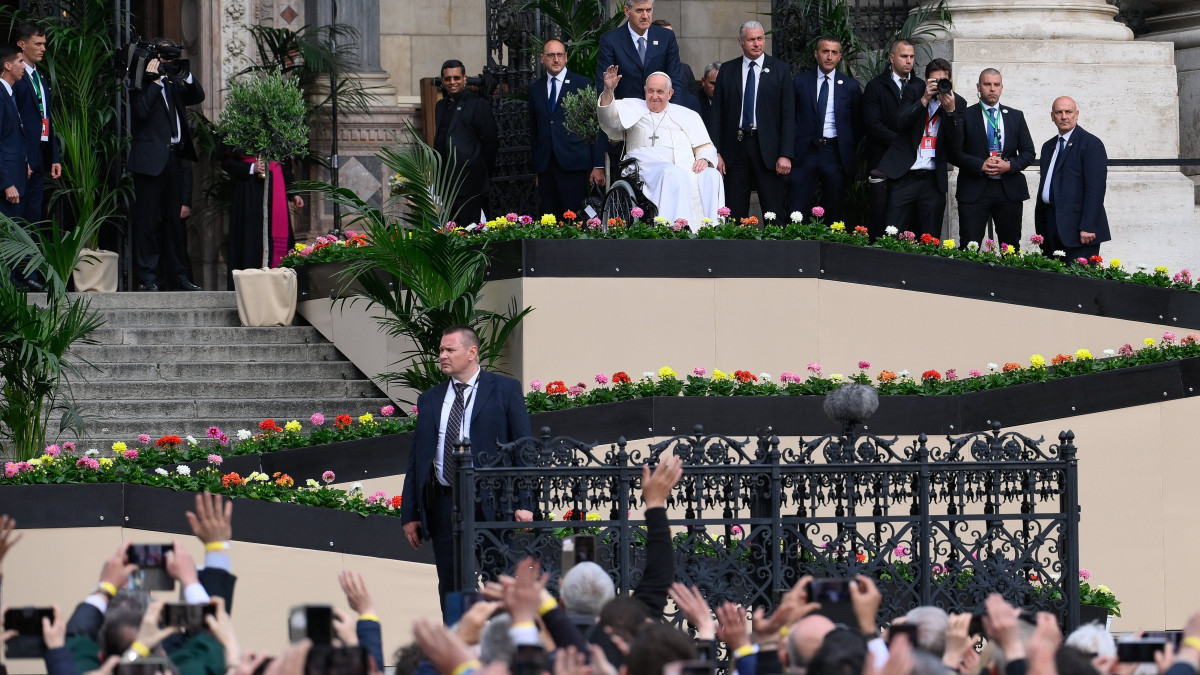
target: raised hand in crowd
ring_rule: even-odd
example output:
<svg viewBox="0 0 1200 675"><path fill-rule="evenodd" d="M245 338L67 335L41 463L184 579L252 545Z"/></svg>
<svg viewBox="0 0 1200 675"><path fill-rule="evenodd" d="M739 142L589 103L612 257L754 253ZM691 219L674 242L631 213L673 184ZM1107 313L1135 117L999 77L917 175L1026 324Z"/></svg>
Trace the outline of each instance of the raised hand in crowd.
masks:
<svg viewBox="0 0 1200 675"><path fill-rule="evenodd" d="M361 573L346 570L339 573L339 582L351 609L359 615L376 615L374 603Z"/></svg>
<svg viewBox="0 0 1200 675"><path fill-rule="evenodd" d="M652 471L648 464L643 466L642 491L646 508L665 508L667 500L671 492L681 477L683 472L682 460L671 452L662 456L660 463Z"/></svg>
<svg viewBox="0 0 1200 675"><path fill-rule="evenodd" d="M359 644L356 628L356 620L340 608L333 608L332 612L334 632L342 646L353 647Z"/></svg>
<svg viewBox="0 0 1200 675"><path fill-rule="evenodd" d="M173 542L173 550L166 552L166 572L180 583L181 588L186 588L191 585L199 583L197 567L193 559L179 540L175 538Z"/></svg>
<svg viewBox="0 0 1200 675"><path fill-rule="evenodd" d="M439 621L419 617L414 622L413 628L415 640L422 651L439 673L451 674L456 672L458 668L475 660L470 649L455 635Z"/></svg>
<svg viewBox="0 0 1200 675"><path fill-rule="evenodd" d="M67 620L57 605L53 605L53 619L42 617L42 634L47 650L51 650L65 647L66 643L66 632Z"/></svg>
<svg viewBox="0 0 1200 675"><path fill-rule="evenodd" d="M188 511L185 515L194 535L206 545L226 542L232 539L232 518L233 502L218 495L205 493L195 495L195 512Z"/></svg>
<svg viewBox="0 0 1200 675"><path fill-rule="evenodd" d="M696 639L701 640L714 640L716 635L716 622L708 604L697 587L674 582L668 592L671 598L687 620L696 629Z"/></svg>
<svg viewBox="0 0 1200 675"><path fill-rule="evenodd" d="M717 607L716 614L718 625L716 632L717 639L725 643L731 654L750 644L751 637L748 624L746 610L741 606L731 602L726 602Z"/></svg>
<svg viewBox="0 0 1200 675"><path fill-rule="evenodd" d="M948 618L945 639L945 649L942 661L945 666L949 669L959 670L964 664L964 660L968 651L975 652L972 648L976 640L968 633L972 617L970 614L951 614Z"/></svg>
<svg viewBox="0 0 1200 675"><path fill-rule="evenodd" d="M985 601L986 613L983 619L984 629L990 640L994 641L1003 653L1007 662L1011 663L1026 658L1025 648L1019 632L1019 618L1022 610L1013 606L996 593L991 593Z"/></svg>
<svg viewBox="0 0 1200 675"><path fill-rule="evenodd" d="M504 607L503 602L497 601L483 600L475 603L462 615L457 626L456 634L466 645L473 646L479 644L483 630L491 616L498 610Z"/></svg>
<svg viewBox="0 0 1200 675"><path fill-rule="evenodd" d="M227 670L234 669L240 665L242 661L241 650L230 615L226 612L224 598L217 596L213 596L212 601L215 607L215 614L204 616L205 623L210 633L221 645L224 651Z"/></svg>
<svg viewBox="0 0 1200 675"><path fill-rule="evenodd" d="M864 636L871 636L877 633L878 627L876 619L883 599L881 594L873 580L867 576L859 574L855 577L849 585L851 601L859 629ZM807 587L807 583L802 580L798 586Z"/></svg>
<svg viewBox="0 0 1200 675"><path fill-rule="evenodd" d="M100 575L100 585L105 589L109 596L115 595L116 591L126 584L131 574L138 570L138 566L127 562L127 552L133 541L127 540L120 545L115 554L106 560L102 567Z"/></svg>
<svg viewBox="0 0 1200 675"><path fill-rule="evenodd" d="M128 656L129 652L133 652L139 656L146 657L147 653L141 653L143 649L147 652L155 650L167 637L180 632L180 628L176 626L160 626L163 608L167 605L167 600L163 599L151 603L147 608L142 618L135 641L127 653L127 659L134 657Z"/></svg>
<svg viewBox="0 0 1200 675"><path fill-rule="evenodd" d="M512 619L513 625L536 621L542 600L542 593L549 579L549 575L542 572L541 565L532 558L528 557L518 562L514 575L514 583L504 585L504 603Z"/></svg>

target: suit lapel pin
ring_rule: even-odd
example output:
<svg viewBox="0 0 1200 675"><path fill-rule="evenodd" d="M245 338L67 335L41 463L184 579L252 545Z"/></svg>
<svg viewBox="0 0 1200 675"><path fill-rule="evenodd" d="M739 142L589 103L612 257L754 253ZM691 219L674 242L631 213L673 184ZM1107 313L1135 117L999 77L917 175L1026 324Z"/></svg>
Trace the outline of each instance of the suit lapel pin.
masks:
<svg viewBox="0 0 1200 675"><path fill-rule="evenodd" d="M656 46L660 43L656 40L654 41L652 41L652 45Z"/></svg>
<svg viewBox="0 0 1200 675"><path fill-rule="evenodd" d="M770 69L768 68L763 68L763 72L765 73L769 73L770 71Z"/></svg>
<svg viewBox="0 0 1200 675"><path fill-rule="evenodd" d="M1002 113L1004 114L1008 114L1009 112L1010 111L1006 109L1002 109Z"/></svg>
<svg viewBox="0 0 1200 675"><path fill-rule="evenodd" d="M841 85L843 84L843 80L840 79L836 81L836 84Z"/></svg>
<svg viewBox="0 0 1200 675"><path fill-rule="evenodd" d="M564 84L569 84L571 80L567 79L565 81L564 79Z"/></svg>

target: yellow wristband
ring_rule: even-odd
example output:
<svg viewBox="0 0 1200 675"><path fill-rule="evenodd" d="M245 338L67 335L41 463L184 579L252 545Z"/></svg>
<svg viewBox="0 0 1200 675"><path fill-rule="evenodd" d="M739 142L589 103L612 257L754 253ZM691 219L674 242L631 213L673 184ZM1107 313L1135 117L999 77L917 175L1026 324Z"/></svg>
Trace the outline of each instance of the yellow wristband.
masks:
<svg viewBox="0 0 1200 675"><path fill-rule="evenodd" d="M535 621L525 621L523 622L515 623L511 625L511 629L523 628L527 627L532 628L537 628Z"/></svg>
<svg viewBox="0 0 1200 675"><path fill-rule="evenodd" d="M472 660L464 662L454 669L450 675L462 675L467 672L478 668L481 664L479 660Z"/></svg>
<svg viewBox="0 0 1200 675"><path fill-rule="evenodd" d="M360 621L369 621L380 622L378 615L367 613L369 614L362 614L358 617Z"/></svg>
<svg viewBox="0 0 1200 675"><path fill-rule="evenodd" d="M143 658L149 657L150 653L150 649L145 645L139 641L134 641L129 648Z"/></svg>
<svg viewBox="0 0 1200 675"><path fill-rule="evenodd" d="M209 542L205 544L205 552L219 552L228 550L230 547L229 542L225 541L221 541L217 542Z"/></svg>
<svg viewBox="0 0 1200 675"><path fill-rule="evenodd" d="M542 603L538 610L539 616L543 616L558 607L558 601L552 597Z"/></svg>
<svg viewBox="0 0 1200 675"><path fill-rule="evenodd" d="M786 638L789 633L789 628L786 624L780 628L778 633L780 638Z"/></svg>
<svg viewBox="0 0 1200 675"><path fill-rule="evenodd" d="M734 658L739 659L754 653L754 645L748 644L741 647L734 651Z"/></svg>
<svg viewBox="0 0 1200 675"><path fill-rule="evenodd" d="M1187 646L1200 651L1200 637L1190 636L1183 639L1181 643L1182 646Z"/></svg>
<svg viewBox="0 0 1200 675"><path fill-rule="evenodd" d="M113 598L118 593L115 585L110 582L103 581L98 584L98 590L109 596L109 598Z"/></svg>

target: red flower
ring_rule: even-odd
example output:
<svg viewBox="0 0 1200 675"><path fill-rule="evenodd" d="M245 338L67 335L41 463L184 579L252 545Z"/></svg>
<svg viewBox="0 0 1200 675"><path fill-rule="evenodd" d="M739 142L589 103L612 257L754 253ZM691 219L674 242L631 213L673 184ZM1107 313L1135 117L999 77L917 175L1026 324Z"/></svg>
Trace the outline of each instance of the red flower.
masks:
<svg viewBox="0 0 1200 675"><path fill-rule="evenodd" d="M856 226L853 231L854 234L858 236L866 236L869 234L869 230L864 226Z"/></svg>
<svg viewBox="0 0 1200 675"><path fill-rule="evenodd" d="M262 420L259 425L260 429L264 431L269 432L275 431L279 429L273 419Z"/></svg>
<svg viewBox="0 0 1200 675"><path fill-rule="evenodd" d="M334 425L336 429L343 429L347 428L352 424L353 420L348 414L341 414L336 417Z"/></svg>
<svg viewBox="0 0 1200 675"><path fill-rule="evenodd" d="M612 375L611 381L615 384L621 384L630 383L631 379L627 373L623 371L618 371Z"/></svg>
<svg viewBox="0 0 1200 675"><path fill-rule="evenodd" d="M750 372L742 370L736 370L733 375L737 381L744 383L748 383L753 381L757 381L758 378Z"/></svg>
<svg viewBox="0 0 1200 675"><path fill-rule="evenodd" d="M856 553L856 558L859 563L863 563L867 562L867 557L864 553L858 552L860 553Z"/></svg>
<svg viewBox="0 0 1200 675"><path fill-rule="evenodd" d="M922 375L922 380L926 381L935 380L941 380L942 376L938 371L932 369L925 371Z"/></svg>
<svg viewBox="0 0 1200 675"><path fill-rule="evenodd" d="M919 241L923 244L933 244L935 241L934 237L928 233L923 233L920 237Z"/></svg>
<svg viewBox="0 0 1200 675"><path fill-rule="evenodd" d="M221 483L224 488L228 488L231 486L239 486L245 483L244 479L236 472L232 472L222 476Z"/></svg>
<svg viewBox="0 0 1200 675"><path fill-rule="evenodd" d="M183 441L178 435L166 435L157 440L155 444L158 447L165 447L182 445Z"/></svg>
<svg viewBox="0 0 1200 675"><path fill-rule="evenodd" d="M566 394L568 390L564 382L562 381L555 381L549 383L546 388L546 393L551 395L558 394Z"/></svg>
<svg viewBox="0 0 1200 675"><path fill-rule="evenodd" d="M582 514L576 513L575 509L570 509L563 517L563 521L579 520L583 520Z"/></svg>
<svg viewBox="0 0 1200 675"><path fill-rule="evenodd" d="M1102 264L1103 259L1100 255L1094 255L1089 258L1090 263L1098 265Z"/></svg>
<svg viewBox="0 0 1200 675"><path fill-rule="evenodd" d="M397 495L392 498L391 503L391 507L394 509L400 509L402 506L402 495Z"/></svg>
<svg viewBox="0 0 1200 675"><path fill-rule="evenodd" d="M577 214L570 210L566 210L563 215L565 220L574 220L577 218Z"/></svg>

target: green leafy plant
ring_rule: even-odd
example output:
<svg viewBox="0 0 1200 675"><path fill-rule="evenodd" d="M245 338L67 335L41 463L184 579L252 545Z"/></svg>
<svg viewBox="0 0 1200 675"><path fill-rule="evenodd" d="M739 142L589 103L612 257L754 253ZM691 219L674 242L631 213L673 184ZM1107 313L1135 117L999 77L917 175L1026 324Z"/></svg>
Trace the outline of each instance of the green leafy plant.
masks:
<svg viewBox="0 0 1200 675"><path fill-rule="evenodd" d="M556 27L559 37L567 47L569 70L592 78L596 72L600 37L605 33L621 25L625 18L624 13L620 10L621 2L617 1L611 16L605 20L603 0L528 0L519 6L519 10L537 10ZM536 36L529 36L534 49L539 52L544 41Z"/></svg>
<svg viewBox="0 0 1200 675"><path fill-rule="evenodd" d="M589 87L569 93L564 96L561 104L564 109L564 128L569 132L574 134L588 146L594 144L599 133L599 128L596 111L598 95L594 87Z"/></svg>

